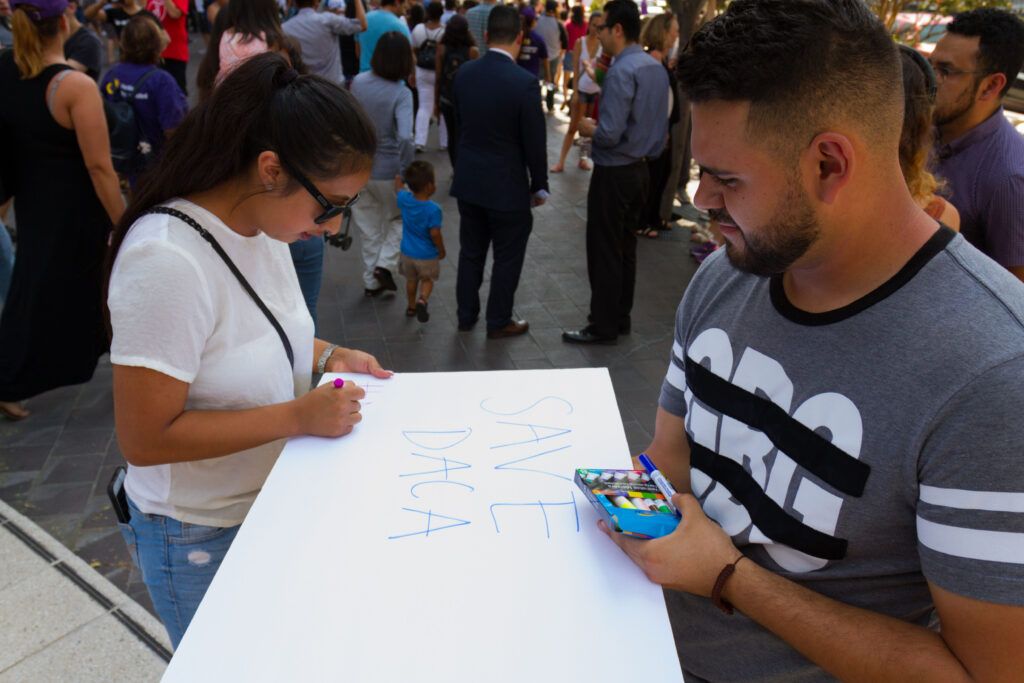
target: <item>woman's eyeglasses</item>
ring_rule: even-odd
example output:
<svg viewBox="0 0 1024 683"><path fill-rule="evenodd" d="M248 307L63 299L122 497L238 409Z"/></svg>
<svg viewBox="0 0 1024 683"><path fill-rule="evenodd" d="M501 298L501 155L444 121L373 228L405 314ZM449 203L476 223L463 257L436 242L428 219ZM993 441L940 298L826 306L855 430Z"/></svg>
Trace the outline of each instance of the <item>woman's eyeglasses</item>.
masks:
<svg viewBox="0 0 1024 683"><path fill-rule="evenodd" d="M300 173L292 169L288 169L288 173L298 181L323 208L324 212L313 220L318 225L327 222L338 216L347 214L359 198L359 194L352 198L348 203L341 205L334 204L325 197L310 180Z"/></svg>

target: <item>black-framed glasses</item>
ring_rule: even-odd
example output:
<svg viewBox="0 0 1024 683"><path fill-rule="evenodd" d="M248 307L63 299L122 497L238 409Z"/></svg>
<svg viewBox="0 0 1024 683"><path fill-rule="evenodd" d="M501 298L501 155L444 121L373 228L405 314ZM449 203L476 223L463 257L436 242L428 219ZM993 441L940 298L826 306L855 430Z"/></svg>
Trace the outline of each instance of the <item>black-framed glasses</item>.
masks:
<svg viewBox="0 0 1024 683"><path fill-rule="evenodd" d="M327 199L310 180L300 173L289 167L288 171L309 193L324 209L323 213L314 219L314 222L319 225L327 222L340 215L346 215L359 198L358 192L348 203L341 205L334 204Z"/></svg>
<svg viewBox="0 0 1024 683"><path fill-rule="evenodd" d="M950 76L955 75L976 73L980 73L984 70L977 69L973 70L967 70L953 69L941 64L938 65L932 64L933 69L940 80L944 80Z"/></svg>

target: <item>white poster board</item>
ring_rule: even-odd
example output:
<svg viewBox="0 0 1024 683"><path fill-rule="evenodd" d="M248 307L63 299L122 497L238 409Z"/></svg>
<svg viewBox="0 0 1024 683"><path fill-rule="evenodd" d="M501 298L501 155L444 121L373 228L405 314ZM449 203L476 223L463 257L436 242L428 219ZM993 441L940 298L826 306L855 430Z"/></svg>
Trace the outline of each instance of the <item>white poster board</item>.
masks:
<svg viewBox="0 0 1024 683"><path fill-rule="evenodd" d="M343 439L298 438L289 442L246 520L165 675L164 681L230 681L474 682L682 680L662 594L596 526L597 515L572 479L576 467L630 468L630 455L606 369L560 370L399 374L389 380L344 376L366 387L362 423Z"/></svg>

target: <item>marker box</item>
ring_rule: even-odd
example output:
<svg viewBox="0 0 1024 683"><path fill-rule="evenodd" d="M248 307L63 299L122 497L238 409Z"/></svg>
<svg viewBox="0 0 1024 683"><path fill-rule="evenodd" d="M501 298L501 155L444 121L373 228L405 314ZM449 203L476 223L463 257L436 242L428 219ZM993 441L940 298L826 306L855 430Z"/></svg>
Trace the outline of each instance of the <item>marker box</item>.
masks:
<svg viewBox="0 0 1024 683"><path fill-rule="evenodd" d="M666 503L666 499L646 472L634 470L581 469L576 470L574 480L590 501L601 517L615 531L639 538L647 539L660 537L671 533L676 527L679 520Z"/></svg>

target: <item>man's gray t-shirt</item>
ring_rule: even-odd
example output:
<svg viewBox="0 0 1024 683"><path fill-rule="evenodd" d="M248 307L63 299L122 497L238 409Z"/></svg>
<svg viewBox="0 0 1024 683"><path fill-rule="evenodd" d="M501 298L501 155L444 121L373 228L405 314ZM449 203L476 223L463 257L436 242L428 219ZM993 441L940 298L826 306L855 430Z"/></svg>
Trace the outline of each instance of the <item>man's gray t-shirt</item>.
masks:
<svg viewBox="0 0 1024 683"><path fill-rule="evenodd" d="M864 298L836 311L809 315L787 301L781 278L761 278L733 269L722 249L709 258L691 282L678 310L674 348L659 402L666 411L684 418L691 449L691 487L707 514L722 526L745 555L767 569L838 601L928 626L934 606L925 580L955 593L990 602L1024 606L1024 419L1024 285L950 230L944 227L888 282ZM771 633L739 613L724 616L707 598L665 591L682 668L708 680L805 681L831 680L830 676Z"/></svg>

